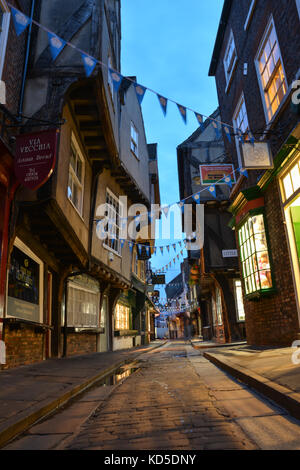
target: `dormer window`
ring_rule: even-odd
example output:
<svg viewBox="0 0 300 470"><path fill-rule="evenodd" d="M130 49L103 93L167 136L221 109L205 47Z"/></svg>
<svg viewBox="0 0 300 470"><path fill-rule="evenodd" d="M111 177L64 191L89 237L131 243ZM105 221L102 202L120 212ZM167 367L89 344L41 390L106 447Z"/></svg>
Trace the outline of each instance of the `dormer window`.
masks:
<svg viewBox="0 0 300 470"><path fill-rule="evenodd" d="M231 80L236 66L237 60L237 55L234 38L232 30L230 36L228 43L225 54L224 59L224 66L226 81L227 86L226 87L226 92L227 92L231 83Z"/></svg>
<svg viewBox="0 0 300 470"><path fill-rule="evenodd" d="M130 146L131 150L136 157L139 158L138 153L138 132L136 128L132 122L131 124L131 144Z"/></svg>

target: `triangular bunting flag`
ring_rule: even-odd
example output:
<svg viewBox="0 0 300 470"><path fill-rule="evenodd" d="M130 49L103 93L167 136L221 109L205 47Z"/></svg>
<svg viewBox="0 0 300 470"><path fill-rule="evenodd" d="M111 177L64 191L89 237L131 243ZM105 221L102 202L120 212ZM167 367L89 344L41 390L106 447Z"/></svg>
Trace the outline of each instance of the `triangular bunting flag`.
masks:
<svg viewBox="0 0 300 470"><path fill-rule="evenodd" d="M170 250L170 246L168 246L170 245L166 246L166 248L169 254Z"/></svg>
<svg viewBox="0 0 300 470"><path fill-rule="evenodd" d="M124 239L120 239L120 244L122 249L123 249L125 242L125 240Z"/></svg>
<svg viewBox="0 0 300 470"><path fill-rule="evenodd" d="M151 255L150 254L150 248L147 244L145 247L147 256Z"/></svg>
<svg viewBox="0 0 300 470"><path fill-rule="evenodd" d="M179 261L179 254L177 254L177 258Z"/></svg>
<svg viewBox="0 0 300 470"><path fill-rule="evenodd" d="M143 86L135 83L134 85L137 97L140 105L141 105L145 94L147 89Z"/></svg>
<svg viewBox="0 0 300 470"><path fill-rule="evenodd" d="M54 62L58 56L64 48L66 44L66 42L62 39L53 33L48 32L48 37L51 55Z"/></svg>
<svg viewBox="0 0 300 470"><path fill-rule="evenodd" d="M158 94L157 95L159 101L164 114L164 116L166 116L167 110L167 105L168 101L167 98L164 97Z"/></svg>
<svg viewBox="0 0 300 470"><path fill-rule="evenodd" d="M208 187L209 192L216 198L216 187L213 185L212 185Z"/></svg>
<svg viewBox="0 0 300 470"><path fill-rule="evenodd" d="M132 252L134 243L130 241L129 240L128 245L130 249L130 252Z"/></svg>
<svg viewBox="0 0 300 470"><path fill-rule="evenodd" d="M11 11L13 19L15 29L17 36L20 36L26 28L27 28L31 21L29 17L28 17L20 11L12 7L11 6Z"/></svg>
<svg viewBox="0 0 300 470"><path fill-rule="evenodd" d="M224 177L224 181L231 189L232 187L232 183L231 176L226 176Z"/></svg>
<svg viewBox="0 0 300 470"><path fill-rule="evenodd" d="M231 137L230 130L228 126L224 125L223 128L225 133L227 137L229 142L231 142Z"/></svg>
<svg viewBox="0 0 300 470"><path fill-rule="evenodd" d="M241 175L246 176L244 177L248 178L248 171L245 169L239 168L238 171L239 171Z"/></svg>
<svg viewBox="0 0 300 470"><path fill-rule="evenodd" d="M163 254L163 247L160 247L161 254Z"/></svg>
<svg viewBox="0 0 300 470"><path fill-rule="evenodd" d="M182 249L180 253L181 255L182 257L183 255L183 251Z"/></svg>
<svg viewBox="0 0 300 470"><path fill-rule="evenodd" d="M153 250L155 256L157 252L157 248L155 246L153 249Z"/></svg>
<svg viewBox="0 0 300 470"><path fill-rule="evenodd" d="M185 107L181 105L177 104L177 106L179 110L180 114L182 118L186 125L187 121L187 111L186 107Z"/></svg>
<svg viewBox="0 0 300 470"><path fill-rule="evenodd" d="M176 258L174 258L173 261L174 264L176 264Z"/></svg>
<svg viewBox="0 0 300 470"><path fill-rule="evenodd" d="M197 118L198 123L202 130L204 129L203 115L199 114L200 113L195 112L196 120Z"/></svg>
<svg viewBox="0 0 300 470"><path fill-rule="evenodd" d="M140 255L141 255L142 249L142 245L140 244L138 244L138 250Z"/></svg>
<svg viewBox="0 0 300 470"><path fill-rule="evenodd" d="M221 138L221 134L219 129L218 126L217 122L213 120L211 120L212 124L213 128L214 127L217 139L220 139Z"/></svg>
<svg viewBox="0 0 300 470"><path fill-rule="evenodd" d="M200 192L196 194L195 194L192 196L194 200L197 204L200 204L201 200L200 199Z"/></svg>
<svg viewBox="0 0 300 470"><path fill-rule="evenodd" d="M168 217L169 209L170 211L170 206L169 206L162 208L162 209L166 217Z"/></svg>
<svg viewBox="0 0 300 470"><path fill-rule="evenodd" d="M176 244L174 244L172 245L175 252L176 252Z"/></svg>
<svg viewBox="0 0 300 470"><path fill-rule="evenodd" d="M83 60L86 76L89 77L92 73L94 70L97 63L97 61L89 55L82 53L81 55Z"/></svg>
<svg viewBox="0 0 300 470"><path fill-rule="evenodd" d="M182 212L184 212L184 201L179 201L181 202L177 203Z"/></svg>
<svg viewBox="0 0 300 470"><path fill-rule="evenodd" d="M239 129L237 129L237 133L239 138L239 141L242 143L244 143L244 137L242 131Z"/></svg>
<svg viewBox="0 0 300 470"><path fill-rule="evenodd" d="M112 79L115 92L117 93L119 89L123 79L123 76L119 73L110 68L109 67L110 76L111 74L111 79Z"/></svg>
<svg viewBox="0 0 300 470"><path fill-rule="evenodd" d="M248 133L249 138L251 143L254 145L255 143L255 138L252 132L249 130Z"/></svg>

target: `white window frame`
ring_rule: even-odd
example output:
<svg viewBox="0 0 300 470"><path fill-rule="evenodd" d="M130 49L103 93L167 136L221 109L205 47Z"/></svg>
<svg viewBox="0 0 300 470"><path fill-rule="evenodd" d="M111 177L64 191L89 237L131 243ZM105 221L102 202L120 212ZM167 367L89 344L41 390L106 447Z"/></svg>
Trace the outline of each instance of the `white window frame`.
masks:
<svg viewBox="0 0 300 470"><path fill-rule="evenodd" d="M236 309L236 314L237 322L240 323L245 323L245 314L244 303L242 287L242 280L238 279L235 279L234 282L234 293ZM243 314L241 314L239 306L239 301L237 293L238 288L240 288L242 304L243 304Z"/></svg>
<svg viewBox="0 0 300 470"><path fill-rule="evenodd" d="M237 55L237 51L235 43L233 31L231 30L229 38L225 52L223 62L226 81L226 87L225 92L227 93L231 84L232 78L235 71L238 59ZM235 56L234 58L232 54L232 57L230 61L231 65L231 69L228 73L228 66L227 57L231 47L232 42L233 43Z"/></svg>
<svg viewBox="0 0 300 470"><path fill-rule="evenodd" d="M5 1L4 0L0 0L0 7L3 12L3 20L2 25L0 25L2 27L2 31L0 33L0 79L1 81L2 77L6 52L8 36L10 23L10 17L11 15L8 7Z"/></svg>
<svg viewBox="0 0 300 470"><path fill-rule="evenodd" d="M69 317L69 322L68 326L76 328L98 328L99 324L99 316L100 294L100 289L97 293L96 290L89 289L80 285L75 282L69 281L68 284L68 288L69 288L97 296L98 303L97 301L96 306L96 321L93 325L91 324L75 324L75 316L73 312L73 321L71 322Z"/></svg>
<svg viewBox="0 0 300 470"><path fill-rule="evenodd" d="M253 16L254 10L256 6L257 2L257 0L252 0L251 4L250 5L249 10L244 26L244 31L248 31L247 30L249 27Z"/></svg>
<svg viewBox="0 0 300 470"><path fill-rule="evenodd" d="M272 122L281 110L282 105L285 101L285 99L288 94L288 84L287 80L279 42L276 30L274 21L273 16L271 16L264 33L263 37L259 46L258 51L255 57L255 64L259 85L265 115L266 123L268 124ZM279 59L282 69L284 77L285 84L287 90L283 99L274 113L270 119L268 113L268 109L266 99L266 93L262 82L262 78L259 65L260 64L259 59L260 56L265 47L267 39L270 35L272 28L275 35L279 53ZM278 61L274 69L275 71L278 67ZM271 76L273 76L274 70ZM270 83L271 77L269 81Z"/></svg>
<svg viewBox="0 0 300 470"><path fill-rule="evenodd" d="M39 323L43 325L43 314L44 292L44 265L43 261L39 258L16 236L13 247L14 246L20 250L38 264L40 268L39 273ZM8 296L7 294L6 308L6 318L19 318L8 314L7 305L8 300ZM8 275L7 277L7 293L8 295Z"/></svg>
<svg viewBox="0 0 300 470"><path fill-rule="evenodd" d="M239 137L237 134L237 132L239 128L237 119L240 114L240 111L242 107L243 103L244 103L246 114L247 121L248 125L248 130L250 131L248 115L244 93L242 91L242 94L235 109L233 117L233 125L235 132L235 139L239 165L242 166L242 161L240 149L240 144ZM239 130L243 131L243 128Z"/></svg>
<svg viewBox="0 0 300 470"><path fill-rule="evenodd" d="M130 137L130 147L131 151L135 156L138 160L139 158L139 133L136 127L132 121L131 120ZM135 135L132 134L134 133Z"/></svg>
<svg viewBox="0 0 300 470"><path fill-rule="evenodd" d="M109 208L107 207L107 212L108 212L107 216L110 221L112 220L112 223L111 222L108 224L108 230L107 228L108 238L103 241L103 247L108 250L120 257L122 257L122 250L120 240L120 236L122 228L120 223L120 219L122 219L124 211L124 207L122 203L118 197L107 187L106 190L106 198L105 202L107 206L108 205L107 199L110 198L114 200L114 202L118 204L118 208L119 226L116 221L117 217L118 216L114 208L112 211L111 204ZM107 243L111 243L115 242L110 238L109 239L109 234L116 235L117 231L119 231L119 237L114 239L117 244L117 251L111 246ZM113 219L110 218L113 216ZM111 227L110 224L111 223L112 225Z"/></svg>
<svg viewBox="0 0 300 470"><path fill-rule="evenodd" d="M67 195L68 199L77 212L82 218L83 210L84 191L85 171L85 160L81 151L77 140L75 136L74 132L72 132L70 146L70 159L68 177L72 176L73 185L75 184L79 187L81 191L81 195L79 207L77 207L68 193L69 187L69 180L68 178ZM76 158L80 159L82 165L82 169L81 182L79 179L74 169L71 164L71 159L72 145L74 146L76 153Z"/></svg>

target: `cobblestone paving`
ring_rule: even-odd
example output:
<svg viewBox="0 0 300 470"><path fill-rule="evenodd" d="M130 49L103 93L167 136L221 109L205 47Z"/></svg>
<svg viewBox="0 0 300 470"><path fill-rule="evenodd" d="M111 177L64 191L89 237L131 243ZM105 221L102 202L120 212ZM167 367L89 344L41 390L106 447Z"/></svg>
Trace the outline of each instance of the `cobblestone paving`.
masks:
<svg viewBox="0 0 300 470"><path fill-rule="evenodd" d="M218 407L212 390L227 391L242 391L243 387L236 383L192 350L190 346L169 344L168 346L143 356L141 360L141 369L129 378L115 390L82 427L78 435L67 447L68 449L127 450L173 450L256 449L257 447L230 417L227 412Z"/></svg>

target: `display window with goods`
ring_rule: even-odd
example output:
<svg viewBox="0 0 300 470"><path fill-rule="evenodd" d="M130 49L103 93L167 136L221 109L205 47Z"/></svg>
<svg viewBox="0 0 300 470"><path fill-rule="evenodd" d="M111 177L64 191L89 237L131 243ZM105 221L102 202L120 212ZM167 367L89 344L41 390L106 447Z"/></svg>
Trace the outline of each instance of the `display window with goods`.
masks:
<svg viewBox="0 0 300 470"><path fill-rule="evenodd" d="M240 224L238 230L238 238L240 251L240 255L242 267L242 275L246 297L257 297L274 292L275 288L272 273L272 266L265 219L263 209L249 212L247 219Z"/></svg>

